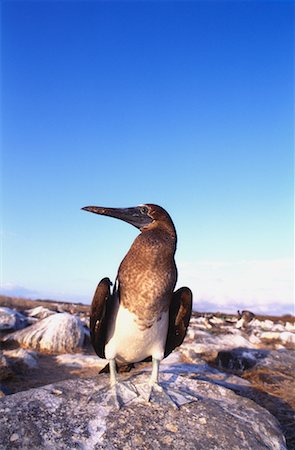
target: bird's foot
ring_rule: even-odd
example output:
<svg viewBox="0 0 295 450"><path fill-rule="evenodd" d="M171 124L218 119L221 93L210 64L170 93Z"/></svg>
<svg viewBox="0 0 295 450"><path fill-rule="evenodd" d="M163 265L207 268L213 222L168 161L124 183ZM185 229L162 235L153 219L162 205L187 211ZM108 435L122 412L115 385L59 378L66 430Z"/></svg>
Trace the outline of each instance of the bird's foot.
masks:
<svg viewBox="0 0 295 450"><path fill-rule="evenodd" d="M141 392L147 402L163 404L166 404L173 407L174 409L178 409L184 404L193 402L199 399L191 393L180 390L173 388L169 388L169 386L165 386L166 383L159 384L157 382L143 386L142 387Z"/></svg>
<svg viewBox="0 0 295 450"><path fill-rule="evenodd" d="M114 407L118 409L125 405L139 396L138 392L134 384L128 381L123 382L117 382L111 385L110 387L102 389L94 393L88 397L87 402L93 401L99 403L103 402L109 406Z"/></svg>
<svg viewBox="0 0 295 450"><path fill-rule="evenodd" d="M139 396L138 392L134 384L129 381L126 381L122 382L117 382L112 385L111 386L110 391L110 395L106 402L110 403L111 405L115 405L116 409L120 409L121 407L125 405Z"/></svg>
<svg viewBox="0 0 295 450"><path fill-rule="evenodd" d="M179 405L173 400L172 396L168 393L167 389L162 386L159 383L155 382L153 383L148 385L148 388L146 397L146 401L149 402L154 402L162 404L167 404L175 409L179 409Z"/></svg>

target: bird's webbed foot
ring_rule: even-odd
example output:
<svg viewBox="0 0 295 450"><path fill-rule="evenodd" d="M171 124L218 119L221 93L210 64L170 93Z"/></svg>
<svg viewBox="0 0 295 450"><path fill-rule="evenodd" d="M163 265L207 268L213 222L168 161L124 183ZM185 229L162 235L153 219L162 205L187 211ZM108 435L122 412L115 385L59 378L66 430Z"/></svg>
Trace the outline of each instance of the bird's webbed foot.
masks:
<svg viewBox="0 0 295 450"><path fill-rule="evenodd" d="M106 401L118 409L127 404L139 396L138 392L136 388L132 382L128 381L124 381L122 382L117 382L111 385L109 392L109 397Z"/></svg>
<svg viewBox="0 0 295 450"><path fill-rule="evenodd" d="M99 404L102 402L108 405L108 406L115 407L115 409L119 409L133 400L139 396L139 394L135 386L132 382L128 381L122 382L117 382L113 384L109 387L105 387L102 389L94 393L87 398L87 402L95 402Z"/></svg>
<svg viewBox="0 0 295 450"><path fill-rule="evenodd" d="M178 403L174 400L172 396L168 393L167 389L160 385L159 383L155 382L156 383L152 383L148 384L146 399L147 402L153 402L161 404L166 404L173 407L174 409L178 409L179 407Z"/></svg>
<svg viewBox="0 0 295 450"><path fill-rule="evenodd" d="M161 404L167 404L175 409L178 409L178 405L168 393L166 388L159 384L159 372L160 360L156 359L157 358L152 358L152 363L153 365L151 377L147 387L147 389L145 397L147 402L155 402Z"/></svg>
<svg viewBox="0 0 295 450"><path fill-rule="evenodd" d="M151 377L147 386L145 384L142 394L148 402L153 402L161 404L166 404L175 409L179 408L183 405L197 400L197 397L190 392L178 389L173 386L173 389L167 381L159 383L159 367L160 361L153 358L153 368Z"/></svg>
<svg viewBox="0 0 295 450"><path fill-rule="evenodd" d="M110 378L110 386L104 388L97 392L92 394L88 399L88 401L95 401L99 403L103 401L103 402L112 407L118 409L140 396L134 384L130 380L124 381L118 381L117 377L117 373L116 364L115 360L109 360Z"/></svg>
<svg viewBox="0 0 295 450"><path fill-rule="evenodd" d="M107 401L113 405L118 409L125 405L139 396L137 389L131 381L117 381L117 373L115 360L110 360L109 364L110 366L110 381L111 387L109 391L110 395Z"/></svg>

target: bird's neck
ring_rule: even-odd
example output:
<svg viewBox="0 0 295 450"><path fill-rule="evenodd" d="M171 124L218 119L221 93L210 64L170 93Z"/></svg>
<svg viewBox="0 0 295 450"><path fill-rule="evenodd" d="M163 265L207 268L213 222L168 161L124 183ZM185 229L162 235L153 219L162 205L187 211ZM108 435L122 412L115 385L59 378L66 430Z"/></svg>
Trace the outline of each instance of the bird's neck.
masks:
<svg viewBox="0 0 295 450"><path fill-rule="evenodd" d="M153 237L155 241L156 240L162 240L169 241L174 244L174 245L176 249L177 237L177 236L175 228L172 222L164 222L160 223L158 222L154 222L156 223L149 224L149 225L146 229L142 229L142 232L140 236L142 236L144 241L145 236L147 238Z"/></svg>
<svg viewBox="0 0 295 450"><path fill-rule="evenodd" d="M150 229L146 231L141 233L136 240L141 244L142 248L146 247L153 251L165 252L169 254L174 255L176 249L177 239L176 234L173 230L169 230L169 232L165 229L159 227L154 229Z"/></svg>

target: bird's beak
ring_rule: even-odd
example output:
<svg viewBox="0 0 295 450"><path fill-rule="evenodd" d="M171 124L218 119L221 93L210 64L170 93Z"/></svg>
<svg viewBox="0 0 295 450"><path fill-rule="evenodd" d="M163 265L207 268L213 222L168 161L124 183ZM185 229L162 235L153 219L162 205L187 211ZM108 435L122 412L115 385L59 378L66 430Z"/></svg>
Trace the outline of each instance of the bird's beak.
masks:
<svg viewBox="0 0 295 450"><path fill-rule="evenodd" d="M144 206L133 207L129 208L112 208L93 206L89 206L81 208L83 210L97 214L108 216L122 220L136 227L136 228L141 229L146 226L153 222L153 218L148 215L148 208Z"/></svg>

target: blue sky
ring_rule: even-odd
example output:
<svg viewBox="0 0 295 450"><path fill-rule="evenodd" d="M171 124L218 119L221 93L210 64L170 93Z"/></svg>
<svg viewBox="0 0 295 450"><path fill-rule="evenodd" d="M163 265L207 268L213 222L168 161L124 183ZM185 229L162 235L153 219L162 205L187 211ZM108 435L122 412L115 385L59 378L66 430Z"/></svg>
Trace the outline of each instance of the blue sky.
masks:
<svg viewBox="0 0 295 450"><path fill-rule="evenodd" d="M167 209L173 218L178 232L177 264L179 269L179 285L186 284L193 288L196 309L234 311L239 307L251 308L259 312L293 312L293 160L293 7L291 2L107 1L21 2L4 0L1 5L2 41L2 150L1 159L2 191L1 206L2 250L1 293L89 302L97 282L104 276L115 277L119 264L138 231L122 222L79 211L85 205L132 206L143 203L156 203Z"/></svg>

